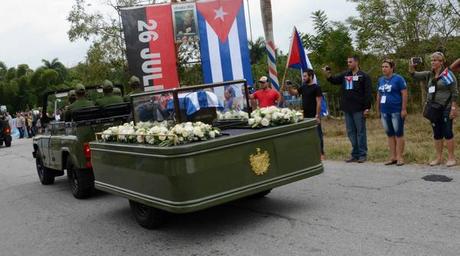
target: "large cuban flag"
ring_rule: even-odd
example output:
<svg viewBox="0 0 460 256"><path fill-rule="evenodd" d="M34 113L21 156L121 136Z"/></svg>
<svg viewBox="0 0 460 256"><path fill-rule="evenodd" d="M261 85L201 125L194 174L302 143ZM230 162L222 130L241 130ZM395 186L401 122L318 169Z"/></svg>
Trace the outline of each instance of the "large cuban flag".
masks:
<svg viewBox="0 0 460 256"><path fill-rule="evenodd" d="M244 10L243 0L203 0L196 3L200 36L200 43L203 74L205 83L211 83L241 79L246 79L249 85L253 84L250 62Z"/></svg>

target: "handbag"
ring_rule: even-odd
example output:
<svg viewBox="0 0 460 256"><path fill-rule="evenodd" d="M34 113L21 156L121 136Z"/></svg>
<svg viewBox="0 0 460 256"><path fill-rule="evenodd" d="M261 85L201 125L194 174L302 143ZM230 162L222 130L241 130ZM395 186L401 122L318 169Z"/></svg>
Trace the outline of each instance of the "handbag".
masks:
<svg viewBox="0 0 460 256"><path fill-rule="evenodd" d="M430 121L431 123L435 123L441 120L443 116L443 112L451 99L452 95L452 93L446 101L444 105L436 102L434 101L437 90L436 89L432 95L431 100L426 102L426 103L423 110L423 117L424 117ZM437 79L432 81L432 86L436 86Z"/></svg>
<svg viewBox="0 0 460 256"><path fill-rule="evenodd" d="M426 103L423 112L423 116L431 122L434 123L438 122L443 117L443 113L445 108L445 106L436 102L434 102L430 101Z"/></svg>

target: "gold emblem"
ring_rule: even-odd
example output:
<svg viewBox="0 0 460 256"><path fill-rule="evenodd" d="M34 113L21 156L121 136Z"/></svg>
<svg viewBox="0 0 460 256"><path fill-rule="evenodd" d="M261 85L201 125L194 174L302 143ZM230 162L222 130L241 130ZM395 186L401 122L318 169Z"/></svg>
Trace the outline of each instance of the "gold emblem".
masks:
<svg viewBox="0 0 460 256"><path fill-rule="evenodd" d="M267 172L270 165L270 158L269 154L266 150L262 153L260 148L256 148L257 152L256 154L251 154L249 158L252 170L256 175L263 175Z"/></svg>

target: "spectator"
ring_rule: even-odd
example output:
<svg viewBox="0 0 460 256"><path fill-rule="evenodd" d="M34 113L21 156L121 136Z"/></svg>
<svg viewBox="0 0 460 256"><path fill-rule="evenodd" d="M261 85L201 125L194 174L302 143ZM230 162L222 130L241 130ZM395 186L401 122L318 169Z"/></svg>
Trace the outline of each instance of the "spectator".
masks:
<svg viewBox="0 0 460 256"><path fill-rule="evenodd" d="M344 112L347 132L352 148L351 157L344 161L348 163L353 162L364 163L367 159L367 145L366 122L365 118L367 117L371 104L371 80L367 73L360 70L359 63L359 58L355 56L347 58L347 62L349 70L337 75L333 76L329 67L323 69L328 81L333 84L342 85L340 90L341 94L340 105L341 110Z"/></svg>
<svg viewBox="0 0 460 256"><path fill-rule="evenodd" d="M21 115L23 114L18 112L16 116L16 126L19 132L19 139L24 138L24 134L25 118Z"/></svg>
<svg viewBox="0 0 460 256"><path fill-rule="evenodd" d="M272 106L276 106L277 104L280 100L280 95L276 90L269 88L269 84L268 79L266 76L262 76L259 80L260 88L254 93L250 95L250 99L255 100L257 101L259 109L260 108L262 108Z"/></svg>
<svg viewBox="0 0 460 256"><path fill-rule="evenodd" d="M440 111L430 111L435 114L430 120L433 130L434 144L436 152L436 158L429 163L432 166L440 165L442 162L442 155L444 140L446 141L448 152L448 160L445 164L449 167L456 165L456 161L454 151L455 146L453 130L453 121L457 116L457 105L458 91L456 78L450 70L444 67L445 61L444 53L436 52L431 55L431 70L418 72L415 71L415 64L411 62L409 66L409 70L415 81L425 81L424 88L427 93L427 100L425 104L425 110L430 107L437 105Z"/></svg>
<svg viewBox="0 0 460 256"><path fill-rule="evenodd" d="M289 91L291 95L302 95L302 101L303 113L305 118L315 118L318 124L317 129L320 140L321 152L321 159L324 160L324 149L323 134L321 124L321 108L322 94L321 87L317 85L314 81L315 75L313 69L307 69L302 76L302 85L298 89L294 88L289 85Z"/></svg>
<svg viewBox="0 0 460 256"><path fill-rule="evenodd" d="M380 114L382 124L388 137L388 144L390 152L390 159L384 165L391 165L395 164L398 166L404 165L403 153L405 144L404 137L404 122L407 115L407 84L403 77L394 73L395 67L395 63L391 60L387 59L383 61L381 68L383 74L378 81L376 107L377 113Z"/></svg>

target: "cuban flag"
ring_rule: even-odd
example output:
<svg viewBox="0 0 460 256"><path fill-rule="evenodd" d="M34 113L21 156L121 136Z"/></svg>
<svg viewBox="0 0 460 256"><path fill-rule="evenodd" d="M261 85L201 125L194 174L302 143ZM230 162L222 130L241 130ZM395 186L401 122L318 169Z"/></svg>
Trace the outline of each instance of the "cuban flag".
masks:
<svg viewBox="0 0 460 256"><path fill-rule="evenodd" d="M451 85L455 80L454 81L454 76L452 72L447 68L441 73L441 78L447 86Z"/></svg>
<svg viewBox="0 0 460 256"><path fill-rule="evenodd" d="M246 79L249 85L253 84L251 70L244 9L243 0L203 0L196 2L200 40L200 48L203 74L205 83L211 83L241 79Z"/></svg>
<svg viewBox="0 0 460 256"><path fill-rule="evenodd" d="M353 88L353 76L345 76L345 90L352 90Z"/></svg>
<svg viewBox="0 0 460 256"><path fill-rule="evenodd" d="M297 69L301 70L301 73L307 69L313 69L312 65L308 57L305 52L302 41L296 27L294 27L290 48L288 57L287 66L290 68ZM327 103L325 98L323 95L321 103L321 116L327 116L329 113L327 107ZM314 79L314 83L319 84L315 75Z"/></svg>

